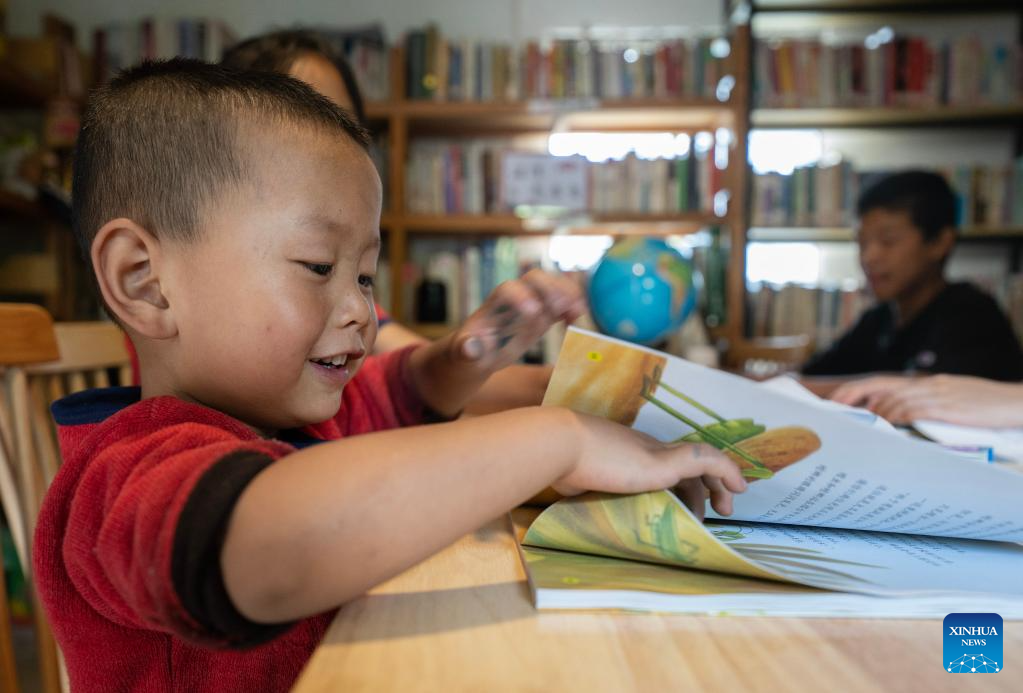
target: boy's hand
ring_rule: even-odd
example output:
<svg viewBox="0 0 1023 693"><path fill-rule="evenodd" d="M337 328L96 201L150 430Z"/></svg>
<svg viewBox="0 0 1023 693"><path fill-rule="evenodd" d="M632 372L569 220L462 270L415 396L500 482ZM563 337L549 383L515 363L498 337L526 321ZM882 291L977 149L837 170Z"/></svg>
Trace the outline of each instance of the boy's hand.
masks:
<svg viewBox="0 0 1023 693"><path fill-rule="evenodd" d="M519 279L502 283L491 294L480 308L468 318L464 324L453 336L454 359L470 363L479 368L491 372L516 362L552 325L561 320L572 321L586 311L581 291L574 281L537 270L532 270Z"/></svg>
<svg viewBox="0 0 1023 693"><path fill-rule="evenodd" d="M851 406L870 407L874 401L906 386L914 380L914 376L892 375L878 375L851 380L838 387L830 394L829 398L834 401Z"/></svg>
<svg viewBox="0 0 1023 693"><path fill-rule="evenodd" d="M744 492L747 486L738 466L716 448L703 444L682 444L670 445L616 423L588 415L575 414L579 426L579 453L574 468L551 486L559 493L568 497L589 490L617 493L638 493L654 490L673 488L686 505L702 520L708 494L715 511L722 515L730 515L732 511L732 494Z"/></svg>

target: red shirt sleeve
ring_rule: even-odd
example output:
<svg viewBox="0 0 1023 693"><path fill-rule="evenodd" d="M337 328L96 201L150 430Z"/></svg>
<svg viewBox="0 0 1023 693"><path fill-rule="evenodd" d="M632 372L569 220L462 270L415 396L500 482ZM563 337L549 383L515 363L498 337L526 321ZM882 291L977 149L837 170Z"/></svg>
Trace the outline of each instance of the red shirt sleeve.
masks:
<svg viewBox="0 0 1023 693"><path fill-rule="evenodd" d="M230 644L232 635L219 632L187 609L174 579L175 545L183 511L198 483L219 467L241 468L244 483L236 486L238 494L258 471L294 449L280 442L245 438L220 426L189 421L168 425L146 435L131 435L132 430L145 429L137 419L148 408L161 408L170 397L144 402L108 429L110 441L94 441L100 452L91 459L78 480L67 517L62 552L68 575L84 599L105 617L124 626L170 632L191 641ZM219 521L215 516L230 512L234 499L209 508L212 525ZM177 571L183 559L179 554Z"/></svg>

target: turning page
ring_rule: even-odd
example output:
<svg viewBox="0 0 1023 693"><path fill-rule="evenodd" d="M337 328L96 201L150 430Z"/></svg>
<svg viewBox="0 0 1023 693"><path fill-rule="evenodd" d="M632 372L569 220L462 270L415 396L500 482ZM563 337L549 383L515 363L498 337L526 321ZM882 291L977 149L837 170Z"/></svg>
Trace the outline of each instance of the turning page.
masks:
<svg viewBox="0 0 1023 693"><path fill-rule="evenodd" d="M773 523L1014 542L1023 541L1023 474L993 466L973 463L930 443L895 436L837 411L824 410L763 388L741 377L703 367L656 351L572 327L567 334L544 402L615 420L664 441L704 441L724 451L742 469L750 488L736 499L733 520L751 523ZM717 517L708 507L708 517Z"/></svg>

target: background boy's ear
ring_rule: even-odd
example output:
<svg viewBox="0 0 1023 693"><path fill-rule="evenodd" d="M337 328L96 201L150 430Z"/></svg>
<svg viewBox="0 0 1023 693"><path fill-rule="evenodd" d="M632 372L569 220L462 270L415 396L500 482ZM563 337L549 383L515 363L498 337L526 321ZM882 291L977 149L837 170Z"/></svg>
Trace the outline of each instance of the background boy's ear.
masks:
<svg viewBox="0 0 1023 693"><path fill-rule="evenodd" d="M938 235L931 240L929 244L932 248L936 259L947 260L953 251L957 237L957 233L954 227L944 227Z"/></svg>
<svg viewBox="0 0 1023 693"><path fill-rule="evenodd" d="M124 326L144 336L155 339L172 337L177 332L172 313L161 286L162 253L160 241L146 229L130 219L119 218L107 222L96 235L91 246L91 259L102 296L107 306Z"/></svg>

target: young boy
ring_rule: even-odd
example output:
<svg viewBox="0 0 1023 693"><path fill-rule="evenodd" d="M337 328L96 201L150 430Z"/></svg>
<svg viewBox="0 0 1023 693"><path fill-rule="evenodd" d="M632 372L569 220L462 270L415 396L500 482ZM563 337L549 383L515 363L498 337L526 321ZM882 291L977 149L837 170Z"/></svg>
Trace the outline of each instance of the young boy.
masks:
<svg viewBox="0 0 1023 693"><path fill-rule="evenodd" d="M1023 354L1007 319L991 297L967 283L947 283L943 268L955 244L955 196L942 176L929 172L911 171L887 177L863 193L858 203L860 261L868 283L879 304L864 314L854 327L825 352L815 357L801 370L805 376L844 375L877 372L918 372L964 374L1000 380L1023 380Z"/></svg>
<svg viewBox="0 0 1023 693"><path fill-rule="evenodd" d="M94 94L84 117L74 169L74 224L106 305L134 340L142 365L142 387L83 392L54 404L65 461L44 502L34 542L36 582L76 691L284 691L290 687L329 623L332 610L550 485L565 495L584 491L635 492L686 483L687 499L699 508L708 490L716 510L730 512L731 494L746 487L735 464L707 446L667 446L616 424L557 408L526 408L472 419L394 430L432 417L451 418L491 372L514 361L553 321L577 315L579 298L568 286L538 272L502 286L452 337L368 358L375 335L372 286L379 243L380 183L365 149L367 135L338 107L292 78L179 60L136 67Z"/></svg>
<svg viewBox="0 0 1023 693"><path fill-rule="evenodd" d="M289 29L256 36L236 44L224 54L221 64L231 68L274 71L289 75L304 82L355 116L360 124L365 125L364 102L353 72L346 59L318 34L309 30ZM550 366L513 364L497 372L489 378L466 405L464 414L468 416L495 412L516 407L540 404L553 370ZM425 339L391 319L380 307L375 306L380 325L372 353L379 354L406 346L425 343Z"/></svg>

